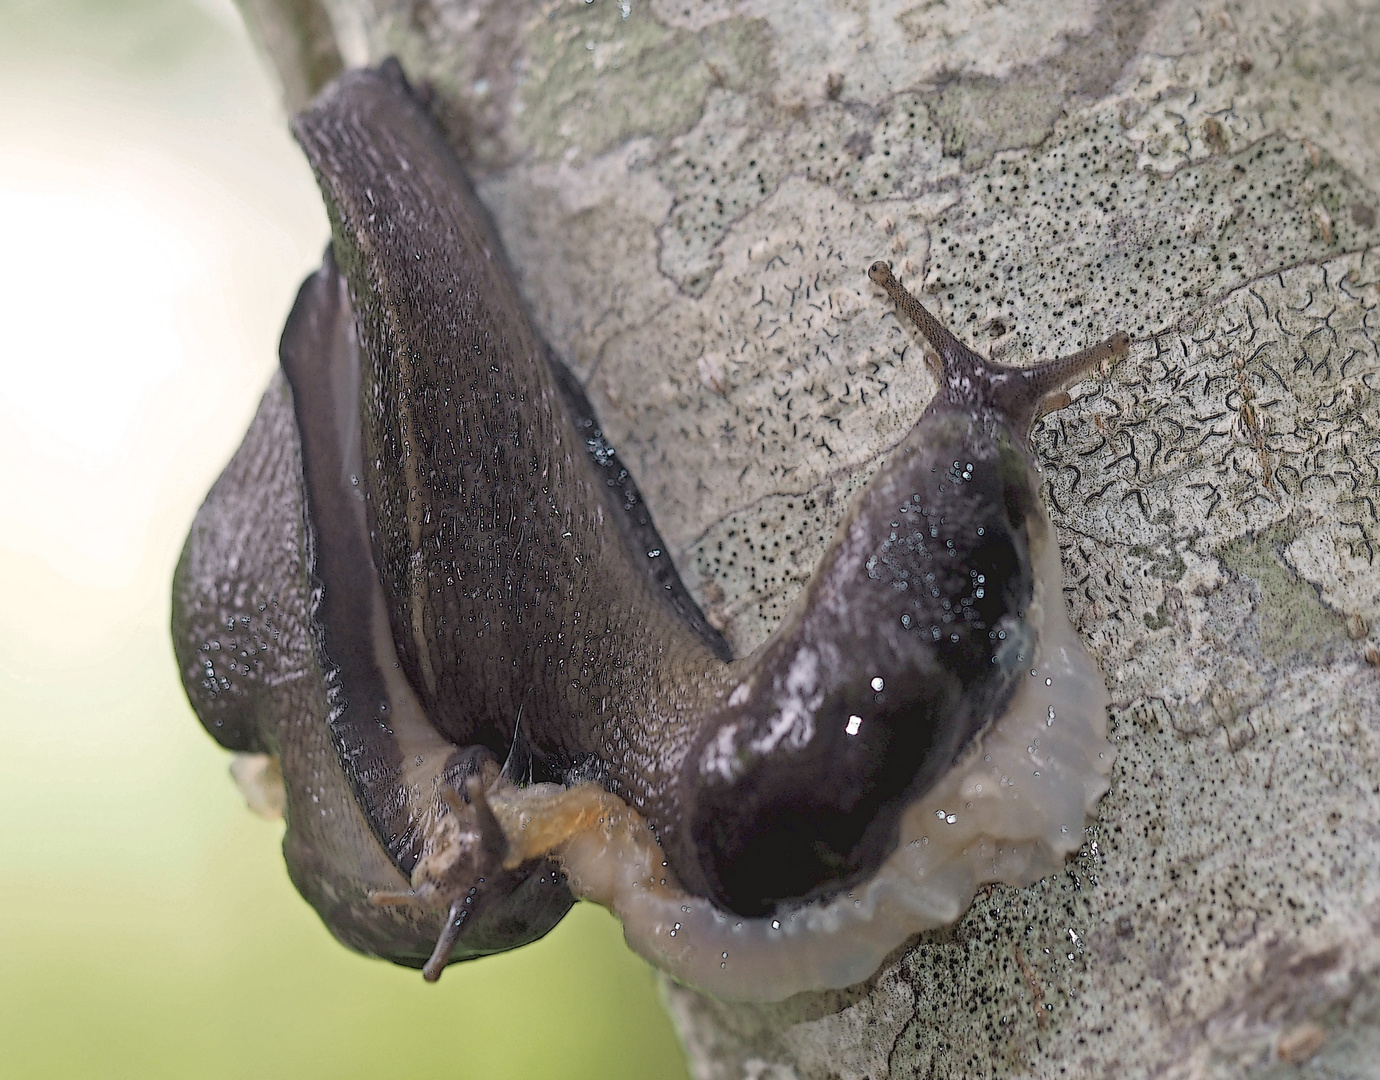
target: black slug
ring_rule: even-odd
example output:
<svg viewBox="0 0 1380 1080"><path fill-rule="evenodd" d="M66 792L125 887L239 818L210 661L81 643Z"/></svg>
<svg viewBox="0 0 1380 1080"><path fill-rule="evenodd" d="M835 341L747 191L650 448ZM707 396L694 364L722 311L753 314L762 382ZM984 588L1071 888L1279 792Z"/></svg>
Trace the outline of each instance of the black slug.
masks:
<svg viewBox="0 0 1380 1080"><path fill-rule="evenodd" d="M761 649L736 660L681 584L633 483L602 436L582 390L533 330L495 237L460 165L395 65L343 75L293 124L329 208L333 241L321 269L303 285L282 337L281 366L241 447L197 515L173 584L173 637L187 692L204 725L224 747L276 761L286 796L284 852L294 883L343 943L438 976L447 962L510 948L545 934L579 894L612 907L634 947L677 977L722 996L768 999L863 979L909 934L959 917L979 883L1034 881L1076 850L1111 769L1102 680L1063 614L1058 553L1026 440L1032 420L1056 391L1129 347L1125 334L1066 359L1020 369L988 363L955 339L878 262L868 271L939 352L943 388L852 506L794 609Z"/></svg>

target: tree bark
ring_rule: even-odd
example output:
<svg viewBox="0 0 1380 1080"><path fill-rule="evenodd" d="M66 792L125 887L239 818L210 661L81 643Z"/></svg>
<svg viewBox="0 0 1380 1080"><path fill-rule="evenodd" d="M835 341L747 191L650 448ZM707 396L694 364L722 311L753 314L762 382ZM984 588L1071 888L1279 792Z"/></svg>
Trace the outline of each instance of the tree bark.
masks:
<svg viewBox="0 0 1380 1080"><path fill-rule="evenodd" d="M1008 360L1067 353L1125 328L1137 342L1130 357L1037 426L1034 442L1063 552L1069 613L1108 677L1119 758L1098 822L1064 872L1027 889L988 888L958 924L901 948L866 985L769 1006L725 1005L669 984L666 997L699 1078L1284 1077L1305 1060L1316 1077L1380 1076L1380 289L1380 7L1343 0L1244 0L1223 4L1022 0L587 0L242 0L297 106L334 68L398 55L411 79L433 85L437 115L479 181L541 330L586 384L611 440L631 465L689 584L741 653L767 635L805 580L854 492L917 417L935 387L916 338L865 275L870 261L887 257L962 338Z"/></svg>

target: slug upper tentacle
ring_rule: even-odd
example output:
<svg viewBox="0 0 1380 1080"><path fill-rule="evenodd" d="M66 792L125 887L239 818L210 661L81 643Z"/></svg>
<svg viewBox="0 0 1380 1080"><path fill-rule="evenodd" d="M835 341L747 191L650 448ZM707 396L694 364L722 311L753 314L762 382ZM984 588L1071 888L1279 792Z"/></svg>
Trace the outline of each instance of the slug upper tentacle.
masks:
<svg viewBox="0 0 1380 1080"><path fill-rule="evenodd" d="M248 438L196 521L175 582L174 635L189 695L207 727L228 747L278 756L287 793L285 850L295 882L342 941L438 975L447 962L523 943L553 926L577 894L609 905L623 920L630 943L678 977L725 996L770 998L859 980L910 933L957 917L982 881L1032 881L1074 850L1111 767L1102 680L1063 615L1057 545L1038 493L1026 435L1040 407L1061 387L1127 347L1125 337L1025 370L988 363L952 336L878 262L869 271L940 352L945 386L855 502L801 597L775 634L751 656L733 659L674 574L636 488L603 438L582 391L532 329L494 235L461 167L395 65L344 75L293 125L328 203L333 241L321 270L304 285L282 339L287 388L275 382ZM275 625L247 582L274 582Z"/></svg>
<svg viewBox="0 0 1380 1080"><path fill-rule="evenodd" d="M952 407L992 408L1002 414L1011 428L1024 437L1049 398L1098 367L1127 353L1131 342L1126 332L1118 332L1100 343L1070 355L1024 367L1013 367L986 360L957 339L894 277L888 263L879 260L869 267L868 276L887 291L889 296L925 336L940 356L946 404Z"/></svg>

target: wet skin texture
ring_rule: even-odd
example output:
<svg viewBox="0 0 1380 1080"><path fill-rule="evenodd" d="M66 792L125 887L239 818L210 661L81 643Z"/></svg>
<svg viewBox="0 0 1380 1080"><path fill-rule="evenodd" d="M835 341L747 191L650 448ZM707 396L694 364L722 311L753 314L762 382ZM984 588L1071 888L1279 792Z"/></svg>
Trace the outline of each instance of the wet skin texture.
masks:
<svg viewBox="0 0 1380 1080"><path fill-rule="evenodd" d="M304 284L282 338L282 370L244 444L197 517L174 584L173 636L189 696L207 728L227 748L276 754L287 786L285 853L296 884L346 944L439 974L446 962L518 945L547 931L572 902L554 863L542 858L504 869L505 842L485 801L495 784L596 782L647 818L681 887L745 916L830 894L873 873L895 845L898 814L954 762L1004 707L1034 632L1023 619L1032 594L1031 542L1047 538L1025 436L1044 399L1100 360L1126 350L1124 335L1068 359L1018 371L987 363L951 337L878 263L869 272L929 338L943 362L943 389L853 505L805 591L776 633L750 657L734 659L682 586L632 482L603 438L583 392L532 329L494 235L462 169L396 65L344 75L294 124L331 214L332 244L321 270Z"/></svg>

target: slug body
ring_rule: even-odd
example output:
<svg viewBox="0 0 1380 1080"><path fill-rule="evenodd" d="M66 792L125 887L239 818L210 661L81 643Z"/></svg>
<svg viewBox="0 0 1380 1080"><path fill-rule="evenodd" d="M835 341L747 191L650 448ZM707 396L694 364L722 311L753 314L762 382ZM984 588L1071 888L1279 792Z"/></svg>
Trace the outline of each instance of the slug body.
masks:
<svg viewBox="0 0 1380 1080"><path fill-rule="evenodd" d="M332 244L321 270L303 285L281 341L281 367L244 442L196 519L174 582L173 636L188 693L205 726L227 748L277 759L286 793L285 854L293 881L343 943L438 976L448 962L514 947L547 932L580 894L612 907L635 948L679 978L723 996L766 999L860 980L909 934L957 918L982 881L1034 881L1076 849L1111 768L1102 680L1063 615L1058 554L1025 437L1047 397L1128 345L1123 334L1080 355L1022 370L987 363L948 334L878 263L870 271L939 351L945 386L853 506L792 613L756 653L736 660L681 585L632 482L603 438L582 391L533 331L494 236L461 167L394 65L343 75L294 125L331 213Z"/></svg>

